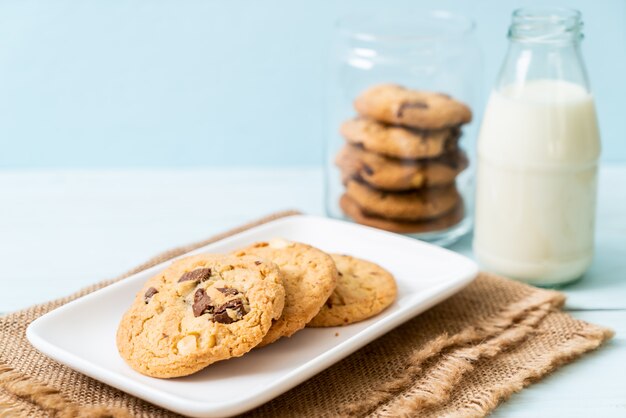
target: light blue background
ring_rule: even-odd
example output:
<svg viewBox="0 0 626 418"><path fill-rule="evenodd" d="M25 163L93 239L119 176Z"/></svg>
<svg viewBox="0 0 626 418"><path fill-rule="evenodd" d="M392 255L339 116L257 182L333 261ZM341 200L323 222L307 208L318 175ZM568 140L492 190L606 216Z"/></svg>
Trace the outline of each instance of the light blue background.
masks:
<svg viewBox="0 0 626 418"><path fill-rule="evenodd" d="M354 11L390 9L448 9L473 17L478 23L477 35L483 47L486 89L492 84L506 48L505 35L512 10L522 5L539 5L546 1L466 0L427 1L363 1L223 0L219 1L7 0L0 1L0 167L134 167L246 165L314 165L323 162L325 96L327 58L334 20L340 15ZM597 104L606 161L626 160L626 0L578 0L558 4L579 8L584 14L586 39L583 47Z"/></svg>

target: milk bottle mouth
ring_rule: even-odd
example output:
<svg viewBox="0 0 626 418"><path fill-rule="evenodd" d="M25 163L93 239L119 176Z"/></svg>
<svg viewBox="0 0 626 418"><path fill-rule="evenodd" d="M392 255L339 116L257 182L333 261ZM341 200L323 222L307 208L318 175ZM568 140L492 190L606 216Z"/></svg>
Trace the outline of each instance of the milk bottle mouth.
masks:
<svg viewBox="0 0 626 418"><path fill-rule="evenodd" d="M580 11L574 9L553 7L532 7L518 9L513 12L511 24L508 35L511 40L522 42L543 43L566 43L582 39L582 29L583 25Z"/></svg>

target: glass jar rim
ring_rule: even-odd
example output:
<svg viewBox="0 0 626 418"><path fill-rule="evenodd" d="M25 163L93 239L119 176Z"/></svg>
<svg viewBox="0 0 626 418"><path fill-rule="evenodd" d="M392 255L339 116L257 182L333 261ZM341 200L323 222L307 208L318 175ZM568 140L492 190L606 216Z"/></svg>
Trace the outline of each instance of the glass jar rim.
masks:
<svg viewBox="0 0 626 418"><path fill-rule="evenodd" d="M391 41L395 42L410 41L426 41L438 39L462 37L473 31L476 23L469 17L444 10L432 10L425 12L411 12L400 15L393 15L389 13L378 13L374 14L365 12L353 13L344 16L337 20L335 25L338 31L351 38L363 41Z"/></svg>

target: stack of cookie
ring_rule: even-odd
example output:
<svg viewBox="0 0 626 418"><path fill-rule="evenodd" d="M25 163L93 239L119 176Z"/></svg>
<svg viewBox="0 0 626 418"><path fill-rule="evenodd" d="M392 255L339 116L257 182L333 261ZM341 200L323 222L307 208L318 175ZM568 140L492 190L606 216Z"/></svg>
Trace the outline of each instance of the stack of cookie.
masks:
<svg viewBox="0 0 626 418"><path fill-rule="evenodd" d="M336 156L336 163L341 171L345 192L340 199L340 206L344 213L359 223L395 232L406 233L430 232L445 229L459 222L463 216L463 202L455 184L455 179L468 165L467 155L458 147L461 131L460 126L471 121L472 116L469 107L445 94L410 90L399 85L384 84L372 87L361 94L353 104L359 116L343 123L340 130L347 143Z"/></svg>
<svg viewBox="0 0 626 418"><path fill-rule="evenodd" d="M380 266L365 260L345 255L329 254L306 244L279 239L268 242L259 242L229 254L201 254L179 259L145 283L121 321L117 333L117 345L120 355L134 370L149 376L165 378L185 376L196 372L215 362L241 356L254 348L268 345L283 337L288 337L306 327L329 327L349 324L369 318L381 312L395 300L397 290L393 276Z"/></svg>

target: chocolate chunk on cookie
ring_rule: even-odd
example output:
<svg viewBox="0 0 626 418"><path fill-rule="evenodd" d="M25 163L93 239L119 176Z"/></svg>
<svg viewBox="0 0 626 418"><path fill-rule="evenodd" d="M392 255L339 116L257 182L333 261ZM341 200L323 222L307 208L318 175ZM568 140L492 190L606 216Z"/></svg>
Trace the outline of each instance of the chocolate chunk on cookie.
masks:
<svg viewBox="0 0 626 418"><path fill-rule="evenodd" d="M221 305L215 309L212 320L220 323L229 324L242 319L247 313L246 308L242 299L233 299Z"/></svg>
<svg viewBox="0 0 626 418"><path fill-rule="evenodd" d="M413 129L385 124L377 121L361 117L345 121L340 128L341 135L351 144L361 146L366 150L390 157L402 159L419 159L436 158L456 148L461 131L456 127L430 131Z"/></svg>
<svg viewBox="0 0 626 418"><path fill-rule="evenodd" d="M336 163L341 170L344 183L351 179L358 178L378 189L392 191L403 191L425 187L433 187L452 184L458 174L468 166L468 160L464 152L458 149L434 159L417 161L394 159L364 150L360 147L347 144L342 149L337 156Z"/></svg>
<svg viewBox="0 0 626 418"><path fill-rule="evenodd" d="M149 302L152 297L153 296L158 293L158 290L156 288L152 287L151 287L147 289L144 294L144 303L149 303Z"/></svg>
<svg viewBox="0 0 626 418"><path fill-rule="evenodd" d="M210 278L212 272L210 268L200 268L185 273L179 278L178 282L191 281L199 282L204 281Z"/></svg>
<svg viewBox="0 0 626 418"><path fill-rule="evenodd" d="M472 113L468 106L446 95L434 92L412 90L395 84L382 84L371 87L354 100L354 107L358 113L369 118L383 122L430 130L454 126L470 122L472 117Z"/></svg>
<svg viewBox="0 0 626 418"><path fill-rule="evenodd" d="M194 294L193 303L192 308L194 316L197 317L202 315L206 313L209 313L213 311L214 307L211 302L211 298L207 295L205 290L199 287Z"/></svg>
<svg viewBox="0 0 626 418"><path fill-rule="evenodd" d="M336 286L338 273L332 258L327 254L316 248L305 244L278 239L268 242L260 242L251 246L235 252L236 256L251 256L264 258L277 264L283 273L283 281L286 292L285 305L282 317L275 322L259 346L263 346L273 342L284 336L289 337L302 328L317 314Z"/></svg>
<svg viewBox="0 0 626 418"><path fill-rule="evenodd" d="M306 326L311 327L325 327L346 325L367 319L378 314L390 305L395 300L397 293L396 283L391 273L374 263L347 255L331 254L340 274L336 288L320 311Z"/></svg>
<svg viewBox="0 0 626 418"><path fill-rule="evenodd" d="M162 272L148 280L121 321L117 333L117 345L120 355L134 370L149 376L166 378L189 375L214 362L243 355L263 340L273 322L281 316L284 304L285 292L282 282L282 274L274 263L253 258L205 254L178 259Z"/></svg>

